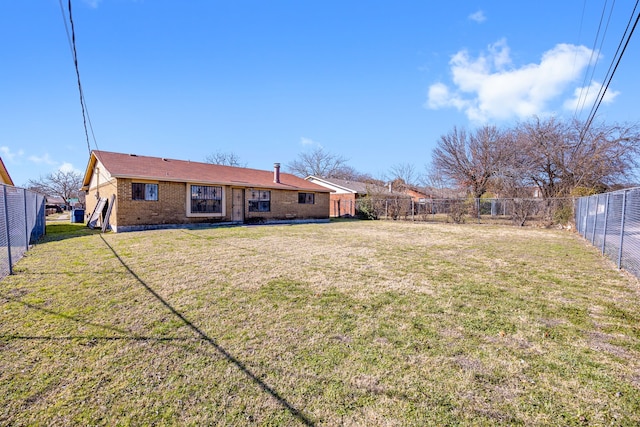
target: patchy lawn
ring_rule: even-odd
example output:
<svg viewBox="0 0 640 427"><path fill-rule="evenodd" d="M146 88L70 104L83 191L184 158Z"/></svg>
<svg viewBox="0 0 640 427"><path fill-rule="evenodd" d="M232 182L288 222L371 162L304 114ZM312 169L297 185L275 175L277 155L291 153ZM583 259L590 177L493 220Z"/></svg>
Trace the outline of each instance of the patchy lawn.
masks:
<svg viewBox="0 0 640 427"><path fill-rule="evenodd" d="M4 425L452 425L640 425L640 288L636 280L617 270L577 236L564 231L505 227L356 221L325 224L154 231L102 235L75 224L50 225L47 237L16 265L15 274L0 281L0 422Z"/></svg>

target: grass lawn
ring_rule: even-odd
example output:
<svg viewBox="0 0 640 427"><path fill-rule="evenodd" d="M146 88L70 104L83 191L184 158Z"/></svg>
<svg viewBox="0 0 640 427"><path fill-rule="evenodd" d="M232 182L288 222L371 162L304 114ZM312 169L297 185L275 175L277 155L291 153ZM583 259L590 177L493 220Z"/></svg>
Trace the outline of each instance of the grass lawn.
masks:
<svg viewBox="0 0 640 427"><path fill-rule="evenodd" d="M101 235L76 224L50 224L47 236L15 266L15 275L0 280L0 425L416 425L640 425L640 288L638 281L618 271L580 238L567 231L491 226L344 221L322 224L155 231Z"/></svg>

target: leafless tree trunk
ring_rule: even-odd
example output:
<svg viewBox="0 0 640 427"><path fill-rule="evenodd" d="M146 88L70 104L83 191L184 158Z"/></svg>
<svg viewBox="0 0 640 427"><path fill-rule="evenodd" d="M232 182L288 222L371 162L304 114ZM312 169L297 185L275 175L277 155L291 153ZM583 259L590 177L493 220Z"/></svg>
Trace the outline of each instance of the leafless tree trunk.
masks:
<svg viewBox="0 0 640 427"><path fill-rule="evenodd" d="M458 187L468 189L474 198L479 198L488 191L490 181L504 160L505 156L504 151L506 147L502 133L495 126L485 126L476 130L473 134L469 134L463 129L454 128L450 133L442 136L433 152L433 165L435 172L445 178L454 181Z"/></svg>
<svg viewBox="0 0 640 427"><path fill-rule="evenodd" d="M395 180L402 181L406 185L412 186L416 185L418 178L418 174L414 165L410 163L402 163L394 165L390 168L391 181L397 181Z"/></svg>
<svg viewBox="0 0 640 427"><path fill-rule="evenodd" d="M525 156L520 156L520 161L523 166L529 169L528 176L531 182L540 189L543 198L548 198L568 196L579 187L602 191L608 186L629 179L638 165L640 134L637 125L617 125L593 124L584 134L583 129L584 125L580 122L564 123L554 118L543 120L536 117L528 122L520 124L515 131L515 146Z"/></svg>
<svg viewBox="0 0 640 427"><path fill-rule="evenodd" d="M65 172L59 170L37 180L29 180L28 185L29 189L47 196L55 196L60 198L65 201L65 204L69 205L69 199L76 198L81 199L79 192L82 185L83 175L77 172L71 171Z"/></svg>
<svg viewBox="0 0 640 427"><path fill-rule="evenodd" d="M300 153L297 159L287 164L288 171L300 177L315 176L325 178L336 178L345 179L342 177L356 172L346 164L347 160L343 157L331 153L326 151L322 148L317 148L309 152Z"/></svg>

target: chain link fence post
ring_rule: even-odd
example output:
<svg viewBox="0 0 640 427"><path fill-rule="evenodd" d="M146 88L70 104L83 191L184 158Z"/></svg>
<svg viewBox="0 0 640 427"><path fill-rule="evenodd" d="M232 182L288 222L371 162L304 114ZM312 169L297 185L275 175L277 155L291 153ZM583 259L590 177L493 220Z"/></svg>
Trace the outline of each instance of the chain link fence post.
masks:
<svg viewBox="0 0 640 427"><path fill-rule="evenodd" d="M608 192L606 196L605 207L605 213L602 243L601 252L603 256L605 253L606 242L609 211L610 206L609 203L610 199L610 195Z"/></svg>
<svg viewBox="0 0 640 427"><path fill-rule="evenodd" d="M3 190L4 212L3 211L5 222L5 229L7 241L7 247L8 265L9 275L13 274L12 265L13 267L11 248L11 237L9 219L9 215L7 193L7 187L4 185L2 186Z"/></svg>
<svg viewBox="0 0 640 427"><path fill-rule="evenodd" d="M597 222L599 203L599 194L595 196L595 209L593 219L593 227L591 237L591 244L595 246L595 239L597 226Z"/></svg>
<svg viewBox="0 0 640 427"><path fill-rule="evenodd" d="M27 197L27 191L26 189L22 189L23 203L23 209L25 221L24 222L25 228L24 226L26 247L28 247L30 242L29 229L29 219L27 206L28 202Z"/></svg>
<svg viewBox="0 0 640 427"><path fill-rule="evenodd" d="M626 211L627 195L628 191L625 190L623 193L622 207L621 212L621 223L620 227L619 246L617 265L620 270L622 263L622 257L624 237L624 230Z"/></svg>

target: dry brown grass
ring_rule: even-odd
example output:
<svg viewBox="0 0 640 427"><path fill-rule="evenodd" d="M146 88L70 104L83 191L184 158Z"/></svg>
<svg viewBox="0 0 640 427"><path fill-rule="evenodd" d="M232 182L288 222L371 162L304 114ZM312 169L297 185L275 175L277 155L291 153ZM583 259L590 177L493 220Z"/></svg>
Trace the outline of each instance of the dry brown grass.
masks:
<svg viewBox="0 0 640 427"><path fill-rule="evenodd" d="M617 271L579 238L563 231L478 226L355 221L311 225L172 230L100 235L49 232L48 241L37 246L16 267L17 274L0 282L0 394L6 403L0 411L0 424L263 425L540 425L637 425L640 421L640 298L636 280Z"/></svg>

